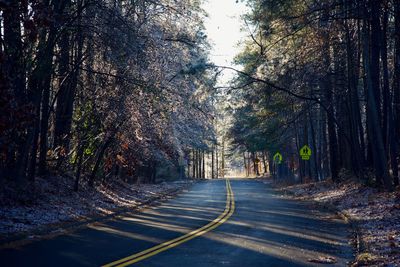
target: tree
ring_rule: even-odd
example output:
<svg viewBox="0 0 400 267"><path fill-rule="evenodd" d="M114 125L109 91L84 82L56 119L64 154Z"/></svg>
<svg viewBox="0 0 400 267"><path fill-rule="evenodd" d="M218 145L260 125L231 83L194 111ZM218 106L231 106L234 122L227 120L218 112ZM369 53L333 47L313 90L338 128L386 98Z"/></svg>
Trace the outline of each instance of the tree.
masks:
<svg viewBox="0 0 400 267"><path fill-rule="evenodd" d="M239 103L231 133L234 143L249 151L249 144L257 140L267 139L267 143L275 143L277 147L256 144L254 150L265 150L272 154L277 150L286 151L288 159L292 154L299 158L297 151L302 144L311 144L315 152L309 164L303 164L302 160L293 171L300 181L304 181L305 176L317 178L326 173L328 162L330 172L329 176L334 181L341 181L341 170L349 170L363 182L370 168L374 169L376 185L391 190L393 181L398 182L398 145L395 141L399 131L394 125L398 115L396 110L398 100L397 64L391 65L388 58L397 58L397 47L393 52L388 49L398 41L396 33L392 39L388 32L398 30L397 12L390 13L390 8L398 9L398 1L377 1L373 0L357 1L348 0L344 1L271 1L247 0L251 10L245 17L245 23L249 36L242 53L237 56L237 63L243 65L243 71L237 71L238 75L232 91ZM390 89L389 73L393 73L393 85ZM247 107L246 117L240 113ZM273 104L283 104L277 109ZM281 144L293 144L286 148ZM271 114L265 118L261 114ZM250 125L251 120L257 122Z"/></svg>
<svg viewBox="0 0 400 267"><path fill-rule="evenodd" d="M1 148L0 173L20 186L38 175L75 173L75 190L79 190L79 184L85 182L94 185L120 179L132 182L154 182L164 166L179 166L179 158L185 158L191 149L201 150L204 155L209 149L215 136L212 120L213 107L211 103L214 71L205 68L208 46L203 27L204 13L201 9L201 2L188 0L173 3L169 1L81 0L73 1L69 0L57 1L42 0L38 1L6 1L2 5L1 20L4 26L4 34L1 47L2 58L0 70L2 77L2 108L0 144ZM2 117L5 113L16 114L10 118Z"/></svg>

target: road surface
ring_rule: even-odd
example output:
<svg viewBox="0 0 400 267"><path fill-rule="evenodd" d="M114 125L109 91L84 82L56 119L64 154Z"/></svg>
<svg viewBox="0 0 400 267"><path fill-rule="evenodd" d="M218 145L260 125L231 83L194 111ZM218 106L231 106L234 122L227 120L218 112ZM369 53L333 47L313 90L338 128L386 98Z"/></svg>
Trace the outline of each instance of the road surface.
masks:
<svg viewBox="0 0 400 267"><path fill-rule="evenodd" d="M267 184L249 179L221 179L195 183L189 190L159 206L143 210L139 213L127 213L113 220L92 225L78 231L51 239L34 242L18 248L0 250L1 266L191 266L306 266L319 265L310 261L321 256L331 256L337 260L336 266L345 266L352 258L353 251L349 243L350 229L349 225L327 212L319 211L306 204L280 198Z"/></svg>

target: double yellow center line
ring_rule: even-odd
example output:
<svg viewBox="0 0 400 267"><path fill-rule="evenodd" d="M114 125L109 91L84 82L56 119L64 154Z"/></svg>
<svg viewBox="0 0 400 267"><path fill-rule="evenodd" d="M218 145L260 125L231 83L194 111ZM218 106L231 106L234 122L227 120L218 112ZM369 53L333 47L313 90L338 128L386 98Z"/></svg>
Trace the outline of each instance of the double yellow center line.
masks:
<svg viewBox="0 0 400 267"><path fill-rule="evenodd" d="M230 183L228 179L226 179L226 192L227 196L225 209L223 213L215 219L206 225L202 227L192 231L184 235L166 242L160 244L148 249L132 255L110 263L102 266L105 267L114 267L116 266L121 267L130 265L155 255L161 252L177 246L194 238L202 235L214 229L229 219L234 212L235 206L233 192Z"/></svg>

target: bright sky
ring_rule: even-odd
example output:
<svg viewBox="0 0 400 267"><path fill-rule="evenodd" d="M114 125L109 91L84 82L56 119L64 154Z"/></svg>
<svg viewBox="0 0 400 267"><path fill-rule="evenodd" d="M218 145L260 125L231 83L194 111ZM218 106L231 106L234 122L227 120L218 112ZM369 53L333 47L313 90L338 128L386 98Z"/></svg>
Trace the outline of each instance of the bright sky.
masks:
<svg viewBox="0 0 400 267"><path fill-rule="evenodd" d="M246 5L239 0L237 4L235 0L207 0L203 7L209 15L209 16L205 22L206 29L206 33L210 41L213 46L213 50L211 52L211 61L218 65L235 67L232 63L234 57L240 50L238 46L239 41L247 35L240 31L242 24L240 17L242 15L246 12ZM229 81L233 74L225 70L224 75L220 80L220 83L225 83Z"/></svg>

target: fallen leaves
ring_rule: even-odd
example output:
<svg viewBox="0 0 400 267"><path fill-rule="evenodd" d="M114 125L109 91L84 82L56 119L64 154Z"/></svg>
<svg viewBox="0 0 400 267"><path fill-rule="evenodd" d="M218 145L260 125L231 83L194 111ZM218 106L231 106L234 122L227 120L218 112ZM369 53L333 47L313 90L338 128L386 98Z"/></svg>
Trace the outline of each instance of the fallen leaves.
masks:
<svg viewBox="0 0 400 267"><path fill-rule="evenodd" d="M368 253L363 253L358 255L354 266L384 266L389 263L400 266L400 239L399 235L400 223L400 193L397 191L392 193L384 192L380 192L376 189L368 187L353 181L349 181L339 184L334 184L325 180L324 182L288 186L281 188L282 192L287 193L295 199L300 200L312 200L324 205L329 205L334 206L343 214L350 218L357 223L362 240L368 249Z"/></svg>
<svg viewBox="0 0 400 267"><path fill-rule="evenodd" d="M39 177L35 189L35 198L33 202L28 205L23 202L1 201L0 212L0 233L3 237L21 232L29 232L42 226L75 220L92 216L112 214L116 210L123 208L127 208L134 207L152 198L156 195L166 193L168 191L186 187L189 182L176 183L172 182L156 184L130 184L120 181L116 181L105 186L101 185L94 188L82 185L80 192L73 192L73 179L66 177L52 177L45 179Z"/></svg>
<svg viewBox="0 0 400 267"><path fill-rule="evenodd" d="M370 266L378 263L380 259L377 256L370 253L360 253L356 258L355 262L351 265L352 267L361 266Z"/></svg>
<svg viewBox="0 0 400 267"><path fill-rule="evenodd" d="M317 258L313 259L309 259L309 262L324 264L333 264L337 262L336 258L329 256L320 256Z"/></svg>

